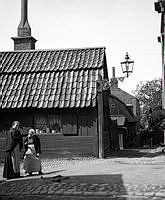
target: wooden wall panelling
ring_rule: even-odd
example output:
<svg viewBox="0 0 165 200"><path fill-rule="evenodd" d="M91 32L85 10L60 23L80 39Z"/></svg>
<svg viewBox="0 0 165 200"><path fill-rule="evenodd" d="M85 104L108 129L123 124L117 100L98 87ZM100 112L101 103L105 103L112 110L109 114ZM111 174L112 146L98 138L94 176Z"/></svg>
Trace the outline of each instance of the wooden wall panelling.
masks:
<svg viewBox="0 0 165 200"><path fill-rule="evenodd" d="M75 114L75 112L71 113L63 113L62 116L62 133L65 135L76 135L78 134L77 125L77 118Z"/></svg>

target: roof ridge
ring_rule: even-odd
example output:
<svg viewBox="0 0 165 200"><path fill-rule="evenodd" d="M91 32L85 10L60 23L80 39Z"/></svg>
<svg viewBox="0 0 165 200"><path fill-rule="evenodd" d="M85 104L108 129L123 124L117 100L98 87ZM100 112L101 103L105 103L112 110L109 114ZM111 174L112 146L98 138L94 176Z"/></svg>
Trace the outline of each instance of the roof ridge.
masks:
<svg viewBox="0 0 165 200"><path fill-rule="evenodd" d="M137 97L132 94L131 94L128 92L118 87L119 88L112 88L111 91L119 91L119 90L127 94L128 95L133 97L137 99Z"/></svg>
<svg viewBox="0 0 165 200"><path fill-rule="evenodd" d="M18 53L16 52L32 52L47 51L61 51L65 50L63 51L68 50L80 50L95 49L99 49L97 48L102 49L106 49L106 47L105 46L102 46L98 47L87 47L73 48L64 48L50 49L40 49L26 50L14 50L4 51L0 51L0 53L14 52Z"/></svg>

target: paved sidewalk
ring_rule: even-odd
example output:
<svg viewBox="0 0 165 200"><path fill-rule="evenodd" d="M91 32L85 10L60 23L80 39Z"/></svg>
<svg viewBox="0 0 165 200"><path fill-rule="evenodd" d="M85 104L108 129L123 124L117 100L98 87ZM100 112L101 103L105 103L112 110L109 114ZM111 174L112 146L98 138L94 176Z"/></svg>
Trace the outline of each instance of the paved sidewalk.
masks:
<svg viewBox="0 0 165 200"><path fill-rule="evenodd" d="M165 175L165 155L160 154L158 149L151 150L133 150L118 152L116 152L106 159L88 158L80 158L76 157L67 159L52 159L50 158L42 159L43 170L45 174L42 176L35 175L31 177L27 177L5 181L1 177L0 190L0 200L13 199L18 199L22 200L31 199L35 200L39 199L42 200L46 199L50 200L54 199L65 200L71 199L75 200L79 199L83 200L88 199L116 199L120 200L141 199L154 200L165 199L165 183L164 179ZM0 173L2 176L2 164L0 169Z"/></svg>

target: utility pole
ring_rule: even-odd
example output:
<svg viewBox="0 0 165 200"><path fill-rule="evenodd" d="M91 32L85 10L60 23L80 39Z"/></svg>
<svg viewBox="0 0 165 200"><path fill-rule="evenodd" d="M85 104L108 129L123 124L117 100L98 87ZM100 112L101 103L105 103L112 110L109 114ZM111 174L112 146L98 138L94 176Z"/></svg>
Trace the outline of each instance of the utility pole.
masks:
<svg viewBox="0 0 165 200"><path fill-rule="evenodd" d="M161 42L162 59L162 109L165 109L165 56L164 58L165 54L165 0L158 0L158 2L155 2L155 11L158 11L156 12L161 13L161 28L160 33L161 31L161 35L162 36L158 37L158 41ZM164 131L164 145L165 143L165 129Z"/></svg>

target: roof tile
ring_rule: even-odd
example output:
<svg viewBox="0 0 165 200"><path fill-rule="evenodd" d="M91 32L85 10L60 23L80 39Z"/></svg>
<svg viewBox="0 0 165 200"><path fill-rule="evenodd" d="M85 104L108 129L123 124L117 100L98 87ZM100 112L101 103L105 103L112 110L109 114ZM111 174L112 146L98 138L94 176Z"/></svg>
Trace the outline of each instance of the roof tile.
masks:
<svg viewBox="0 0 165 200"><path fill-rule="evenodd" d="M85 49L43 50L25 51L0 52L2 56L2 72L0 76L2 83L2 101L1 108L23 108L27 107L46 108L64 108L96 106L96 82L98 79L99 73L105 77L109 76L104 73L106 66L103 66L105 55L105 48L87 48Z"/></svg>

